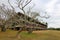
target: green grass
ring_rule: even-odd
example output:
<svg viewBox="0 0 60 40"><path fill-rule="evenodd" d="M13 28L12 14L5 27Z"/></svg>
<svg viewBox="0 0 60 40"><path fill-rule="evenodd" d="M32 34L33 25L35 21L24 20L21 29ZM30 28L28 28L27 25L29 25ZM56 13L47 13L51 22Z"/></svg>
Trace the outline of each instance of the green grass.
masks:
<svg viewBox="0 0 60 40"><path fill-rule="evenodd" d="M31 34L27 34L29 33L22 31L24 32L21 32L19 36L21 36L21 38L19 39L16 37L15 37L17 33L17 31L8 30L5 32L0 32L0 40L60 40L60 31L52 30L47 30L43 31L45 30L41 31L35 31Z"/></svg>

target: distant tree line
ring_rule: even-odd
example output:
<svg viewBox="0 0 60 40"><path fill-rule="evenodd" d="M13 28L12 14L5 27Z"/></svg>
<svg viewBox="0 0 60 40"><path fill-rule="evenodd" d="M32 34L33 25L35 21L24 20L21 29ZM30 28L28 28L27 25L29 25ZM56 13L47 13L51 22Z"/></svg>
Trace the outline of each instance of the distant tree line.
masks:
<svg viewBox="0 0 60 40"><path fill-rule="evenodd" d="M60 30L60 28L49 28L46 30Z"/></svg>

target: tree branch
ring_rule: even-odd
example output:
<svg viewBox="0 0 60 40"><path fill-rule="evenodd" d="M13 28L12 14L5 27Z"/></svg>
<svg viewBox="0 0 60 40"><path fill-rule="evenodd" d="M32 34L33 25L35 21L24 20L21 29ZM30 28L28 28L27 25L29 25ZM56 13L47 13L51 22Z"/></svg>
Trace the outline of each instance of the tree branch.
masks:
<svg viewBox="0 0 60 40"><path fill-rule="evenodd" d="M30 0L28 3L27 1L29 0L26 1L27 3L22 7L22 9L26 7L32 0Z"/></svg>
<svg viewBox="0 0 60 40"><path fill-rule="evenodd" d="M15 8L11 5L10 1L8 0L9 5L10 5L13 10L13 12Z"/></svg>

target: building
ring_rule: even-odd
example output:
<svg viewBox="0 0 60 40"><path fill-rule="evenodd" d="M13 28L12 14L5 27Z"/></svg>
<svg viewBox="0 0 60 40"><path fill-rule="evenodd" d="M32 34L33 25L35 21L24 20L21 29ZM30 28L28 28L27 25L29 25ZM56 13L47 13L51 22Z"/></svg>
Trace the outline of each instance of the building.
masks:
<svg viewBox="0 0 60 40"><path fill-rule="evenodd" d="M18 20L19 23L13 27L11 27L17 30L18 30L25 27L27 29L32 28L34 30L43 30L47 29L47 24L48 23L44 24L30 17L19 12L16 14L19 16L17 20ZM27 19L25 21L25 16ZM16 20L15 21L16 23Z"/></svg>

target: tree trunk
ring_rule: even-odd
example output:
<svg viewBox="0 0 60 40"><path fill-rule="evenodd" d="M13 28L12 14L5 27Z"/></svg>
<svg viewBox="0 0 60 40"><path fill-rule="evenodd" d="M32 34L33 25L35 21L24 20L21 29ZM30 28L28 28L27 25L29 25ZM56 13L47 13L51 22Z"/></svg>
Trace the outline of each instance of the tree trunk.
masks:
<svg viewBox="0 0 60 40"><path fill-rule="evenodd" d="M5 33L6 29L4 25L2 25L1 30L3 33L4 31Z"/></svg>
<svg viewBox="0 0 60 40"><path fill-rule="evenodd" d="M28 30L28 34L31 34L33 32L32 28L29 28Z"/></svg>
<svg viewBox="0 0 60 40"><path fill-rule="evenodd" d="M21 27L16 35L17 38L22 31L22 28Z"/></svg>

